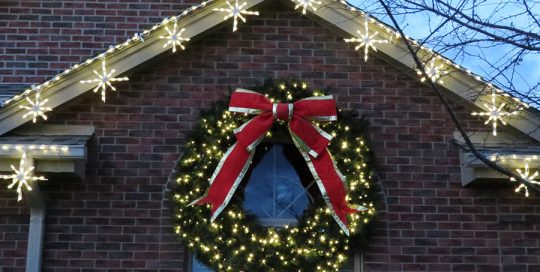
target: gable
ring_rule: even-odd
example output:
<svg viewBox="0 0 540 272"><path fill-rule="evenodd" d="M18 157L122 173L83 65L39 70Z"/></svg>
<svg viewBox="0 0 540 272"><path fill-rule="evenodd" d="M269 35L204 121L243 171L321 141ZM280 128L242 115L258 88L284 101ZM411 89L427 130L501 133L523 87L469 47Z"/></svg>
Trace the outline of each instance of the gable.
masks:
<svg viewBox="0 0 540 272"><path fill-rule="evenodd" d="M259 9L262 16L250 18L233 33L229 22L210 30L187 44L186 50L171 54L170 49L128 72L131 81L117 85L119 91L107 93L107 103L102 103L99 95L88 91L57 107L49 116L53 123L91 125L96 127L95 136L89 144L89 155L85 179L51 179L41 186L47 194L47 221L44 268L61 270L74 269L131 269L135 266L155 270L161 267L182 269L182 262L186 249L179 246L169 223L171 218L163 191L170 184L165 184L174 162L186 150L186 136L200 120L199 109L208 107L225 96L228 87L248 87L262 82L265 77L285 77L297 75L308 81L311 88L329 87L340 103L340 108L353 110L369 116L373 151L379 163L381 193L385 194L382 221L378 226L371 247L366 250L366 266L378 270L404 270L411 267L438 267L447 270L457 267L466 270L473 270L483 264L463 264L464 244L474 245L465 250L477 252L473 258L481 259L484 265L492 265L492 257L518 258L529 248L520 238L535 234L531 229L516 233L514 226L521 230L523 225L534 224L537 210L530 208L537 198L527 199L492 184L486 189L462 188L459 172L458 148L451 142L454 126L429 88L419 82L416 76L404 74L408 71L382 54L371 54L367 64L351 45L342 42L342 36L314 23L313 17L300 16L298 11L268 2ZM466 104L460 97L451 100L469 130L489 130L480 119L471 116ZM485 247L486 243L499 242L494 236L503 237L500 243L510 245L519 244L516 254L496 254L502 249ZM387 245L389 241L417 245L412 248L406 245L398 246L393 251L415 257L414 262L392 253L385 253L378 245ZM417 251L424 246L444 254L440 255ZM89 267L80 264L80 256L88 256ZM165 248L161 255L151 248ZM523 258L536 257L534 251ZM430 262L440 257L442 264ZM62 257L70 249L70 256Z"/></svg>
<svg viewBox="0 0 540 272"><path fill-rule="evenodd" d="M94 88L91 84L87 85L80 84L80 80L86 80L93 77L93 70L99 70L101 63L101 58L106 57L109 70L115 69L117 74L124 74L170 49L163 46L164 41L158 37L166 35L165 26L171 27L172 21L178 19L179 26L187 30L182 34L194 40L202 38L215 27L222 24L230 25L230 21L223 23L223 17L216 13L215 9L226 7L226 1L218 0L209 0L186 10L179 15L164 19L162 22L141 33L142 39L134 37L116 45L105 52L80 64L76 65L38 86L41 96L49 101L47 105L53 109ZM308 17L332 29L345 38L356 36L356 31L362 27L364 14L344 2L324 1L321 7L315 11L308 8ZM469 71L465 70L440 56L435 54L435 58L446 65L450 72L445 78L444 88L450 93L467 101L471 107L477 107L484 108L483 103L487 99L482 95L491 85ZM414 61L408 52L402 39L396 32L389 27L371 18L370 23L370 31L378 31L379 35L392 42L376 46L380 51L392 61L405 67L414 68ZM33 90L27 90L23 93L4 102L4 106L0 112L0 135L5 133L25 123L28 119L20 118L26 112L18 106L26 104L23 98L31 94ZM527 135L540 141L540 132L536 129L540 119L535 110L530 109L521 113L519 118L515 118L509 121L510 125ZM254 10L265 0L248 0L244 8ZM433 53L430 49L422 47L419 55L424 59L431 58ZM288 5L293 5L292 1L283 1ZM413 44L418 44L412 40Z"/></svg>

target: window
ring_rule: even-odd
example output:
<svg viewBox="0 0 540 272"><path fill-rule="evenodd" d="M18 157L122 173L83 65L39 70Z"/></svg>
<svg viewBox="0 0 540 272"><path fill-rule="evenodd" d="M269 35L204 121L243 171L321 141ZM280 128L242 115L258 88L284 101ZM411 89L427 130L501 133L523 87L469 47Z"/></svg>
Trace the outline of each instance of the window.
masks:
<svg viewBox="0 0 540 272"><path fill-rule="evenodd" d="M255 166L249 178L249 180L244 190L244 198L243 205L245 210L254 214L259 218L262 224L266 226L277 227L294 224L298 221L308 207L311 197L309 193L303 185L300 178L295 169L285 154L284 148L296 148L293 146L278 144L274 144L268 147L262 158Z"/></svg>

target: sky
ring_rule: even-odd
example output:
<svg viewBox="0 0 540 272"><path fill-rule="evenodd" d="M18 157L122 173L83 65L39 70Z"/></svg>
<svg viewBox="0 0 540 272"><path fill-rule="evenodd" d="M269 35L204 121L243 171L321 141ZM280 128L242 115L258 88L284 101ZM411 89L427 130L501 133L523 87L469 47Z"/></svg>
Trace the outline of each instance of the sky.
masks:
<svg viewBox="0 0 540 272"><path fill-rule="evenodd" d="M471 47L466 50L470 53L466 56L459 56L457 50L450 50L443 53L443 55L461 65L482 76L487 79L491 79L496 74L492 68L483 60L474 55L483 55L485 59L492 63L499 63L508 58L514 47L507 45L501 45L490 48L481 48L478 46ZM490 21L498 21L503 24L512 25L519 28L526 29L532 21L529 16L519 15L524 9L520 1L515 0L517 3L511 1L477 0L475 3L481 2L481 6L475 9L476 15L481 18L491 18ZM529 53L523 56L521 64L517 67L515 76L510 80L518 91L525 92L540 82L540 52L535 53ZM443 19L423 11L422 13L397 16L398 21L406 34L414 39L422 41L430 34L430 27L435 28ZM389 18L384 12L378 0L350 0L349 2L359 8L371 14L391 26L394 26ZM540 20L540 1L536 0L528 0L527 2L532 12L536 13ZM502 87L502 84L497 84L497 79L502 83L507 84L508 80L500 76L492 82ZM446 0L449 2L474 2L465 0ZM439 51L436 44L426 44L437 51ZM540 28L537 27L531 30L536 33L540 33ZM443 31L450 31L448 24L448 28L442 28ZM507 16L519 14L511 18L506 18ZM503 2L507 2L502 6ZM508 72L507 76L511 76Z"/></svg>

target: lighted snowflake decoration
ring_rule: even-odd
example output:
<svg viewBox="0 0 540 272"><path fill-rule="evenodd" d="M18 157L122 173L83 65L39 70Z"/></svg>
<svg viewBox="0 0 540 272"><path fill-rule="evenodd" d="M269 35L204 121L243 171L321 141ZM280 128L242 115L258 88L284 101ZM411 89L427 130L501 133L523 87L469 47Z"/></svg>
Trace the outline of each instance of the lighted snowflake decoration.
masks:
<svg viewBox="0 0 540 272"><path fill-rule="evenodd" d="M112 84L112 82L121 81L126 81L130 80L127 77L115 78L112 76L116 70L112 69L109 73L106 68L106 62L103 58L102 65L102 70L101 74L97 71L93 69L94 74L96 74L97 78L89 80L83 80L79 83L88 84L99 82L97 86L93 90L94 94L101 90L101 98L104 103L105 101L105 94L108 86L112 91L116 91L116 88Z"/></svg>
<svg viewBox="0 0 540 272"><path fill-rule="evenodd" d="M368 53L370 46L376 53L377 51L376 44L379 43L388 43L388 41L383 39L376 39L374 38L378 35L378 31L374 32L371 36L369 33L369 24L368 19L366 16L364 23L364 33L362 33L359 29L357 32L360 36L357 38L344 39L345 42L356 42L360 43L355 47L355 50L357 50L364 46L364 60L367 61L368 59Z"/></svg>
<svg viewBox="0 0 540 272"><path fill-rule="evenodd" d="M507 116L516 115L519 113L519 110L509 112L504 110L506 105L504 102L497 106L496 100L497 94L493 89L491 97L491 104L483 103L484 106L487 110L484 112L473 112L472 115L475 116L486 116L489 118L484 122L487 126L491 121L493 129L492 132L495 137L497 133L498 122L504 125L507 124L503 118Z"/></svg>
<svg viewBox="0 0 540 272"><path fill-rule="evenodd" d="M246 20L242 15L259 15L259 12L255 11L247 11L247 10L243 8L248 4L245 2L240 5L239 6L238 0L235 0L235 4L233 5L228 1L226 1L228 8L224 8L214 9L214 11L226 12L228 13L224 18L224 20L227 20L232 17L233 19L233 31L234 33L237 29L238 19L239 17L245 24Z"/></svg>
<svg viewBox="0 0 540 272"><path fill-rule="evenodd" d="M36 92L35 99L33 102L29 97L26 97L27 102L31 105L29 106L22 105L18 107L28 110L28 112L21 117L25 118L30 115L32 115L33 119L32 119L34 124L36 121L38 116L42 117L45 121L46 120L48 119L44 113L53 110L49 107L44 106L48 101L48 99L42 99L40 98L40 94L37 90Z"/></svg>
<svg viewBox="0 0 540 272"><path fill-rule="evenodd" d="M528 162L526 160L525 165L525 167L523 171L520 169L516 169L521 178L529 183L537 185L540 185L540 182L535 180L535 179L539 174L538 170L533 173L531 173ZM526 184L520 184L515 190L515 192L519 192L523 190L525 191L525 196L527 197L529 196L529 192ZM515 178L511 178L512 182L513 181L517 180Z"/></svg>
<svg viewBox="0 0 540 272"><path fill-rule="evenodd" d="M24 151L20 160L20 164L18 170L15 166L11 165L11 167L14 173L10 175L0 175L0 179L4 179L7 180L12 179L12 184L8 185L8 189L12 189L13 187L17 186L16 190L18 194L18 201L22 200L22 191L23 187L30 192L32 188L29 182L41 180L43 181L47 179L41 176L33 176L33 171L34 167L26 167L26 154Z"/></svg>
<svg viewBox="0 0 540 272"><path fill-rule="evenodd" d="M191 39L182 37L182 34L185 30L185 28L178 30L177 24L175 21L172 31L167 27L164 29L168 32L168 36L161 36L158 38L162 39L166 39L167 41L163 46L163 48L168 47L166 46L172 45L172 52L175 53L176 51L176 47L179 46L182 50L186 49L182 43L184 41L188 41Z"/></svg>
<svg viewBox="0 0 540 272"><path fill-rule="evenodd" d="M438 65L436 64L435 60L432 59L429 63L429 64L424 66L425 73L427 76L427 78L424 76L421 70L417 69L417 74L422 77L421 78L421 82L425 82L428 79L436 83L443 84L441 77L447 74L447 73L444 69L443 70L444 66L442 63Z"/></svg>
<svg viewBox="0 0 540 272"><path fill-rule="evenodd" d="M302 13L305 14L308 7L312 8L315 12L317 9L315 5L319 5L323 4L319 1L313 0L294 0L299 3L295 6L295 9L302 7L303 9Z"/></svg>

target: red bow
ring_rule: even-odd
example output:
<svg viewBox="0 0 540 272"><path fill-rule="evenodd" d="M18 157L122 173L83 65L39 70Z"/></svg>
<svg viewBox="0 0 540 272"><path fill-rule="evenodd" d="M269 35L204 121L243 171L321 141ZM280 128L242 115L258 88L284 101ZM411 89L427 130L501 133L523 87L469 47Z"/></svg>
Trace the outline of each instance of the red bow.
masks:
<svg viewBox="0 0 540 272"><path fill-rule="evenodd" d="M270 100L263 95L249 90L238 89L232 94L228 111L254 114L258 115L234 130L237 141L234 145L230 147L219 163L210 180L210 187L207 195L191 203L198 204L208 203L212 204L212 214L211 221L214 221L229 202L248 169L256 147L263 139L272 126L275 119L287 121L290 133L295 144L304 158L319 188L328 207L332 212L334 218L348 236L347 219L347 214L366 209L362 207L355 209L348 206L346 200L345 179L336 167L327 147L333 137L316 126L310 121L337 121L336 103L332 96L311 97L300 100L292 104L280 103L273 104Z"/></svg>

